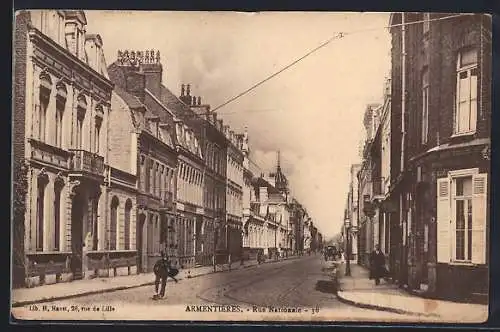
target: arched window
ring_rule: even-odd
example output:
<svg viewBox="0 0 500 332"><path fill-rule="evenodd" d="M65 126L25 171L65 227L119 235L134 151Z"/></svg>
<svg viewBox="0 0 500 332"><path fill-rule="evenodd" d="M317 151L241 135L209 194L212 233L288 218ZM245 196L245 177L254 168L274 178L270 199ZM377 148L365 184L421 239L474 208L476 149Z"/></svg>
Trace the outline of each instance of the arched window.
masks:
<svg viewBox="0 0 500 332"><path fill-rule="evenodd" d="M128 199L125 204L124 225L124 249L126 250L130 250L130 216L132 207L132 203L130 199Z"/></svg>
<svg viewBox="0 0 500 332"><path fill-rule="evenodd" d="M45 142L47 141L47 112L49 104L52 87L52 81L50 75L44 70L40 75L39 105L38 106L38 128L39 140Z"/></svg>
<svg viewBox="0 0 500 332"><path fill-rule="evenodd" d="M36 221L36 251L44 251L44 237L45 215L45 191L48 181L48 177L43 170L39 176L38 175L37 182L37 198Z"/></svg>
<svg viewBox="0 0 500 332"><path fill-rule="evenodd" d="M83 147L83 123L84 121L87 108L87 104L86 97L83 95L79 95L77 101L78 101L77 108L77 118L76 139L76 148L78 149L82 149Z"/></svg>
<svg viewBox="0 0 500 332"><path fill-rule="evenodd" d="M116 245L117 229L117 214L119 203L119 199L115 196L114 196L111 201L111 209L110 224L109 235L110 233L109 244L109 250L115 250L117 249Z"/></svg>
<svg viewBox="0 0 500 332"><path fill-rule="evenodd" d="M56 96L56 101L55 124L55 145L60 148L62 147L63 135L63 119L64 111L66 103L67 92L65 84L59 81L56 86L57 93Z"/></svg>
<svg viewBox="0 0 500 332"><path fill-rule="evenodd" d="M143 191L146 191L146 172L145 163L145 159L144 155L141 155L140 158L140 177L139 181L140 185L140 189Z"/></svg>
<svg viewBox="0 0 500 332"><path fill-rule="evenodd" d="M61 250L60 241L60 236L61 222L60 218L61 212L61 194L64 184L63 179L57 178L54 184L54 235L53 233L54 238L53 243L54 251L58 251Z"/></svg>

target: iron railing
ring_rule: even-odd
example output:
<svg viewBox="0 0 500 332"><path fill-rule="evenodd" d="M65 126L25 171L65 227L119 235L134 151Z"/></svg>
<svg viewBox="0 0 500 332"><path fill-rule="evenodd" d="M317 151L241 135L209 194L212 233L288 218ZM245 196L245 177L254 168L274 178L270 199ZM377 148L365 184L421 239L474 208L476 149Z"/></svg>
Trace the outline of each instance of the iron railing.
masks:
<svg viewBox="0 0 500 332"><path fill-rule="evenodd" d="M104 175L104 157L101 156L95 153L90 152L85 150L77 149L70 149L69 151L73 153L74 155L72 163L72 169L76 171L82 171L98 175Z"/></svg>

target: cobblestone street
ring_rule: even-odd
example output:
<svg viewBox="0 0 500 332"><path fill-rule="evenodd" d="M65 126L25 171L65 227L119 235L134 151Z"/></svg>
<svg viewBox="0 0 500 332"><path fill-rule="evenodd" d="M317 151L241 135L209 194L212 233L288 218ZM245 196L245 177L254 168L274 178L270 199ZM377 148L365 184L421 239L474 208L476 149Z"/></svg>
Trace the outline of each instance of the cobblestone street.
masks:
<svg viewBox="0 0 500 332"><path fill-rule="evenodd" d="M325 263L318 254L297 259L255 266L226 273L209 274L198 278L182 279L177 284L169 282L167 285L166 298L158 301L153 301L154 286L147 286L95 295L85 296L67 300L44 303L12 309L15 317L65 319L77 317L83 319L128 319L132 318L138 320L161 319L175 320L180 319L201 319L216 320L221 318L233 320L253 319L258 320L262 316L259 310L265 310L266 319L285 320L289 319L312 320L330 317L345 320L371 320L376 319L409 320L413 317L357 308L339 302L335 295L335 284L332 277L332 271L325 269ZM239 306L241 313L227 313L191 312L185 308L189 306L199 306L194 310L200 310L200 305L216 305ZM269 312L271 308L302 309L302 316L292 312L282 313ZM84 310L98 306L99 313ZM60 311L52 311L53 308L67 308ZM34 306L40 310L33 310ZM43 310L44 305L48 311Z"/></svg>

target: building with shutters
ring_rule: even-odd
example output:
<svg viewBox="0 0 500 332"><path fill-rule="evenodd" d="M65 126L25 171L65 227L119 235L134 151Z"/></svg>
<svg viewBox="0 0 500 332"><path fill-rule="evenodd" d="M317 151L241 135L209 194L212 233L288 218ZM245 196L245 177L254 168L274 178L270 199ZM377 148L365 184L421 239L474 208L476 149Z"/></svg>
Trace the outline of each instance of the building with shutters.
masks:
<svg viewBox="0 0 500 332"><path fill-rule="evenodd" d="M374 192L374 184L379 180L376 176L377 166L373 159L372 152L373 147L376 143L375 139L377 129L380 122L381 105L377 104L370 104L366 107L364 115L365 139L361 164L357 175L358 191L358 205L359 236L358 255L360 264L366 267L370 267L369 257L374 248L377 243L375 243L378 238L378 231L379 217L378 210L371 215L367 210L376 199Z"/></svg>
<svg viewBox="0 0 500 332"><path fill-rule="evenodd" d="M201 228L204 235L204 261L209 257L213 259L214 255L217 263L227 262L229 257L228 235L230 231L226 216L227 156L227 151L229 142L224 133L224 127L223 120L217 118L217 113L210 110L210 105L203 104L200 97L191 96L190 84L181 86L181 93L178 98L172 95L164 94L162 98L167 98L173 103L182 102L178 109L183 108L188 110L177 113L196 133L200 143L205 162L203 190L203 199L204 215Z"/></svg>
<svg viewBox="0 0 500 332"><path fill-rule="evenodd" d="M183 247L179 248L181 259L181 264L188 267L193 266L195 263L202 264L201 260L204 250L204 245L202 238L204 230L201 222L204 216L203 199L203 190L204 162L199 142L193 130L184 123L177 119L176 124L176 136L178 155L177 190L177 207L178 217L181 225L187 225L187 227L181 227Z"/></svg>
<svg viewBox="0 0 500 332"><path fill-rule="evenodd" d="M243 135L235 133L229 126L224 126L224 132L228 141L227 156L227 174L226 197L226 219L229 227L227 236L229 253L232 261L241 260L243 252L243 232L242 213L243 179L243 161L244 157L243 150Z"/></svg>
<svg viewBox="0 0 500 332"><path fill-rule="evenodd" d="M134 207L135 223L135 240L137 255L137 272L151 272L154 264L165 249L175 264L182 264L184 242L181 234L182 226L181 222L177 217L175 202L177 175L177 154L175 137L174 115L155 95L162 70L159 53L152 50L142 51L127 51L118 51L117 58L108 68L109 75L115 86L112 109L117 111L113 114L110 132L113 141L109 151L114 163L123 167L128 167L136 179L135 186L137 190L136 203ZM109 205L112 225L118 223L121 217L122 206L127 204L113 188Z"/></svg>
<svg viewBox="0 0 500 332"><path fill-rule="evenodd" d="M94 264L93 257L107 252L106 241L108 230L106 207L106 175L108 171L109 118L113 85L108 77L102 49L103 42L100 36L84 33L87 23L85 12L78 10L35 10L18 12L16 16L14 70L13 166L14 184L14 256L12 280L14 287L34 286L91 277L98 273L100 264Z"/></svg>
<svg viewBox="0 0 500 332"><path fill-rule="evenodd" d="M391 172L390 199L397 212L398 235L390 238L397 243L396 275L401 284L413 290L448 298L485 299L488 293L489 237L490 220L488 207L490 172L491 87L491 16L478 14L438 20L448 14L430 13L392 13L390 19L392 42L391 116ZM400 25L416 21L424 21L418 24Z"/></svg>
<svg viewBox="0 0 500 332"><path fill-rule="evenodd" d="M347 196L345 212L345 219L350 220L350 228L349 232L351 237L350 236L350 243L349 241L350 249L345 251L350 253L352 260L358 260L358 240L359 232L358 217L359 219L358 210L358 199L359 201L358 192L358 180L357 175L360 169L360 164L352 164L350 170L350 175L349 190ZM345 225L343 227L342 234L346 234Z"/></svg>

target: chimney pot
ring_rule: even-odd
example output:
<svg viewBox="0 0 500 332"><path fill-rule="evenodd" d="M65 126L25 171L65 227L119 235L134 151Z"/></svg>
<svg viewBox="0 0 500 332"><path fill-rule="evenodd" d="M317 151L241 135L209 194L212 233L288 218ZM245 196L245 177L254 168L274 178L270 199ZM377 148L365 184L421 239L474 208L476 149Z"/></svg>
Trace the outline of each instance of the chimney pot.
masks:
<svg viewBox="0 0 500 332"><path fill-rule="evenodd" d="M192 98L192 104L193 106L196 105L196 101L197 99L194 95Z"/></svg>
<svg viewBox="0 0 500 332"><path fill-rule="evenodd" d="M190 84L187 84L186 93L187 96L190 96Z"/></svg>
<svg viewBox="0 0 500 332"><path fill-rule="evenodd" d="M201 97L198 97L198 100L197 103L199 107L201 104Z"/></svg>
<svg viewBox="0 0 500 332"><path fill-rule="evenodd" d="M185 93L185 86L183 83L181 86L181 97L184 97Z"/></svg>

